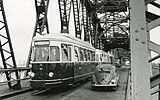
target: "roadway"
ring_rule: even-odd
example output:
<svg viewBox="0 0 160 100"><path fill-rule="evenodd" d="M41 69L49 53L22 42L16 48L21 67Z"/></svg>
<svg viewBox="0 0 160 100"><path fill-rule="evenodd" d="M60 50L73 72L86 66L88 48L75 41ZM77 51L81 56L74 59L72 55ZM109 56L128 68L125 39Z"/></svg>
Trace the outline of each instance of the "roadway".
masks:
<svg viewBox="0 0 160 100"><path fill-rule="evenodd" d="M5 99L6 100L125 100L125 97L127 82L128 68L124 67L118 69L118 73L120 76L120 85L117 91L113 91L104 89L101 89L93 90L91 86L90 85L90 81L84 83L70 88L62 88L54 89L44 92L40 94L34 95L34 92L36 91L32 91L18 95Z"/></svg>

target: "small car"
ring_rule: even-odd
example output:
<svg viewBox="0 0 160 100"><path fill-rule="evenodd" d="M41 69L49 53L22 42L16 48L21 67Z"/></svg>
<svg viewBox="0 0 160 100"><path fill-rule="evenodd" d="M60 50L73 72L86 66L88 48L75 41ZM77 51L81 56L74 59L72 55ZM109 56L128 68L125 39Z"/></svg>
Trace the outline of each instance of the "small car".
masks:
<svg viewBox="0 0 160 100"><path fill-rule="evenodd" d="M119 76L116 72L116 67L114 65L110 64L98 64L100 65L96 66L94 75L92 76L91 83L92 88L100 87L109 88L113 90L117 90L117 89L119 85L120 74Z"/></svg>

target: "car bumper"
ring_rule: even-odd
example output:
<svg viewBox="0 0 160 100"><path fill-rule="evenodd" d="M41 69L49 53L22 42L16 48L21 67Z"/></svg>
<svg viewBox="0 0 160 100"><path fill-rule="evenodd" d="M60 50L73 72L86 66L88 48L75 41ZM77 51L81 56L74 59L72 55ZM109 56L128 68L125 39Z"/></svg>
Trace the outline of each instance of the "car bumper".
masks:
<svg viewBox="0 0 160 100"><path fill-rule="evenodd" d="M116 84L91 84L92 87L116 87L118 85Z"/></svg>

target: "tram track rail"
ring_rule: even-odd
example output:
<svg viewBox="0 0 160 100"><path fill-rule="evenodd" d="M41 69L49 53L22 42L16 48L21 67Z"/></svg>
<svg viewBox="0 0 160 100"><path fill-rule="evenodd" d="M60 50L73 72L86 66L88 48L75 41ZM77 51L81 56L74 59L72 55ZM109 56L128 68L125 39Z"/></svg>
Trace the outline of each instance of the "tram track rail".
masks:
<svg viewBox="0 0 160 100"><path fill-rule="evenodd" d="M36 90L32 92L32 96L34 96L45 92L49 90L44 89L46 90Z"/></svg>
<svg viewBox="0 0 160 100"><path fill-rule="evenodd" d="M86 82L78 83L76 84L68 87L58 88L43 90L37 90L31 89L31 91L25 92L18 94L18 93L6 98L7 97L3 97L2 99L11 100L45 100L46 98L50 99L48 98L53 98L53 100L63 100L69 96L75 93L77 92L75 91L80 91L82 87L83 89L84 85L88 84L89 81L84 81Z"/></svg>

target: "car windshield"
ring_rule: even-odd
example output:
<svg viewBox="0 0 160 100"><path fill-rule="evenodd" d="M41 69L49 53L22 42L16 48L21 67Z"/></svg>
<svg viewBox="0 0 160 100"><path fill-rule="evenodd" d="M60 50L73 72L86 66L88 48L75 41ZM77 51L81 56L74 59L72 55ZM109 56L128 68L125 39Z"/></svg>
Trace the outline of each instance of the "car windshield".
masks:
<svg viewBox="0 0 160 100"><path fill-rule="evenodd" d="M48 47L50 46L35 46L33 50L32 60L33 59L32 61L59 61L60 59L59 52L59 48L56 46Z"/></svg>

